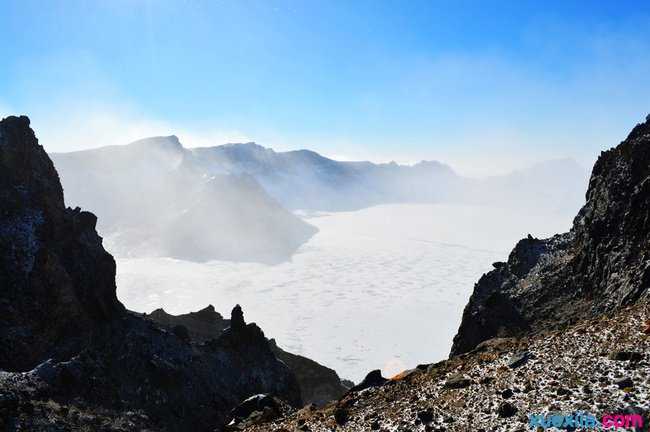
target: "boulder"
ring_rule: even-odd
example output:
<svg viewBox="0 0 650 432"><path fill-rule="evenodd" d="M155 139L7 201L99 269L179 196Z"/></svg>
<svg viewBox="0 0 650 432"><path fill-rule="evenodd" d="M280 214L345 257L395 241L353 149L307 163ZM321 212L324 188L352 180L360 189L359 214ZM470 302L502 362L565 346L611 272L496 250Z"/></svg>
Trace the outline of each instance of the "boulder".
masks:
<svg viewBox="0 0 650 432"><path fill-rule="evenodd" d="M518 409L512 404L508 402L502 402L499 406L497 411L497 415L501 418L506 418L513 417L518 411Z"/></svg>
<svg viewBox="0 0 650 432"><path fill-rule="evenodd" d="M529 359L534 358L534 355L527 351L523 351L514 354L508 361L507 366L512 369L515 369L527 363Z"/></svg>
<svg viewBox="0 0 650 432"><path fill-rule="evenodd" d="M470 386L473 382L473 381L460 374L456 374L449 377L444 384L445 388L455 389L464 388Z"/></svg>
<svg viewBox="0 0 650 432"><path fill-rule="evenodd" d="M381 370L373 370L367 374L365 378L357 385L351 388L349 392L357 392L373 387L378 387L384 385L388 380L381 375Z"/></svg>

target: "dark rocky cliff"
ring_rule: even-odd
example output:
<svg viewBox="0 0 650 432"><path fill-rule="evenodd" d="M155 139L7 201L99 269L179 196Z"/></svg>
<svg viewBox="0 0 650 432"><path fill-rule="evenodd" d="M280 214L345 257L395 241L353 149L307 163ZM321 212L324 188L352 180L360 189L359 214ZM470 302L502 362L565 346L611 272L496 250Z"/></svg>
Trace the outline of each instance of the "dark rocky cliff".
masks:
<svg viewBox="0 0 650 432"><path fill-rule="evenodd" d="M221 430L230 410L242 400L257 393L270 393L295 406L301 405L300 391L294 375L272 352L262 331L255 324L245 324L240 308L234 309L229 329L208 342L192 344L182 334L167 331L156 324L124 309L115 295L115 264L95 230L96 217L90 213L65 208L62 189L54 167L30 128L27 117L9 117L0 122L0 339L0 430L180 430Z"/></svg>
<svg viewBox="0 0 650 432"><path fill-rule="evenodd" d="M511 253L506 263L495 263L495 269L480 278L464 311L462 321L451 351L452 355L462 354L476 347L480 342L494 337L515 336L544 329L563 327L583 318L589 318L648 297L650 280L650 115L644 123L637 125L625 140L616 147L601 153L593 169L586 196L586 203L576 217L570 232L542 240L529 237L519 242Z"/></svg>
<svg viewBox="0 0 650 432"><path fill-rule="evenodd" d="M2 289L0 298L0 370L29 370L48 357L69 355L87 333L101 323L108 321L124 313L115 293L115 264L113 259L104 249L95 229L96 219L92 213L65 208L62 189L54 166L29 127L29 119L25 117L9 117L0 123L0 285Z"/></svg>

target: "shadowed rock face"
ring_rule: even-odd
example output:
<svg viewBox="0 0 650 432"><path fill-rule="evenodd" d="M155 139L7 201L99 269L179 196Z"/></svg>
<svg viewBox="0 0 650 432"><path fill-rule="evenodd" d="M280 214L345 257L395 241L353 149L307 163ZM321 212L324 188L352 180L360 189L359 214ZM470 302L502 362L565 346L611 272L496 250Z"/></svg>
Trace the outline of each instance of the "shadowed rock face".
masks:
<svg viewBox="0 0 650 432"><path fill-rule="evenodd" d="M271 349L278 359L285 363L294 373L299 383L303 400L307 404L314 404L320 406L324 405L332 401L340 399L350 388L341 380L336 371L320 364L306 357L290 353L277 346L276 341L272 338L269 342Z"/></svg>
<svg viewBox="0 0 650 432"><path fill-rule="evenodd" d="M496 263L494 270L484 275L477 284L465 310L458 333L454 339L451 355L461 354L473 349L478 343L493 337L520 335L532 331L562 326L647 298L650 279L650 119L633 129L628 138L616 147L601 153L593 169L586 196L587 201L576 217L570 232L542 240L530 238L520 241L510 255L506 263Z"/></svg>
<svg viewBox="0 0 650 432"><path fill-rule="evenodd" d="M10 117L0 122L0 311L0 370L29 372L0 372L0 395L11 403L0 406L0 430L10 426L16 430L114 430L221 430L229 411L245 398L258 393L270 393L295 406L302 405L297 380L287 366L274 356L262 331L254 324L246 324L240 307L233 311L237 324L206 343L190 344L180 333L166 331L156 324L124 309L115 295L115 262L104 249L95 229L96 218L91 213L65 208L61 186L53 165L37 141L26 117ZM49 420L54 414L52 405L85 415L64 417L55 428Z"/></svg>
<svg viewBox="0 0 650 432"><path fill-rule="evenodd" d="M347 392L348 386L344 385L335 371L305 357L287 352L278 346L273 338L267 341L271 350L276 357L288 366L295 375L299 385L302 398L305 404L323 405L331 401L338 399ZM162 309L158 309L147 315L148 318L173 331L178 331L179 327L185 328L190 339L195 342L206 342L217 337L227 328L242 328L243 316L240 308L236 307L232 312L237 315L237 324L233 325L233 321L225 319L210 305L200 311L179 315L172 315L167 313Z"/></svg>
<svg viewBox="0 0 650 432"><path fill-rule="evenodd" d="M29 119L25 117L10 117L0 122L0 287L0 340L0 369L18 371L28 370L49 357L67 357L92 329L122 314L123 308L115 294L115 264L113 258L103 249L101 239L95 231L96 218L92 213L65 208L62 188L52 163L29 127Z"/></svg>

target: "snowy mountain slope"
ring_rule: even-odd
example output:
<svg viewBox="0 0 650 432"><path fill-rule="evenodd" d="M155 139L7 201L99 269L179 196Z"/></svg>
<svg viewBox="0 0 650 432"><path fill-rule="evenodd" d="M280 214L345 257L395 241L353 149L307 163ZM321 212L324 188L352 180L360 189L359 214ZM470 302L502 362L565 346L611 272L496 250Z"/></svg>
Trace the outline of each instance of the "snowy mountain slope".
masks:
<svg viewBox="0 0 650 432"><path fill-rule="evenodd" d="M454 192L464 181L447 166L438 162L423 162L414 166L405 166L394 164L375 164L368 162L343 162L330 159L308 150L277 152L253 143L245 143L193 149L192 153L206 169L212 172L222 172L245 173L255 177L270 194L288 208L327 211L354 210L374 205L393 202L438 201L452 197Z"/></svg>
<svg viewBox="0 0 650 432"><path fill-rule="evenodd" d="M244 143L191 149L195 164L207 172L247 174L255 178L271 196L288 208L319 211L339 211L354 210L380 204L403 203L457 203L529 208L533 211L551 211L556 213L573 214L584 201L584 190L589 172L572 159L559 159L546 161L514 171L510 174L479 179L463 177L447 165L437 161L423 161L413 165L399 165L395 163L377 164L366 162L335 161L308 150L278 152L253 143Z"/></svg>
<svg viewBox="0 0 650 432"><path fill-rule="evenodd" d="M71 153L50 155L60 173L68 201L75 205L96 208L101 218L99 229L114 253L123 256L168 256L199 261L215 259L276 263L288 259L297 248L314 234L316 230L283 208L265 192L253 178L245 174L212 173L202 169L191 152L183 147L175 136L142 140L126 146L116 146Z"/></svg>

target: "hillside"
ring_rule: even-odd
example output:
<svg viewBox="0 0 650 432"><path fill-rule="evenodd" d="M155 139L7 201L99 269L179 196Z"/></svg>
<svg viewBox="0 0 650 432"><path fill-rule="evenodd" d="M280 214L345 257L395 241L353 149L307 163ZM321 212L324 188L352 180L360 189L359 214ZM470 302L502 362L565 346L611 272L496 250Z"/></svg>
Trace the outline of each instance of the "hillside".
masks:
<svg viewBox="0 0 650 432"><path fill-rule="evenodd" d="M298 431L327 432L332 431L451 431L458 432L535 430L542 426L553 427L554 416L564 430L574 430L581 425L566 423L568 419L575 419L587 427L591 418L600 422L608 415L639 415L646 426L650 420L650 374L650 332L647 303L623 309L611 315L583 321L566 329L542 333L532 337L491 339L471 352L439 363L422 365L360 392L352 392L324 409L304 409L295 411L278 420L265 422L252 417L231 430L244 430L248 432Z"/></svg>

